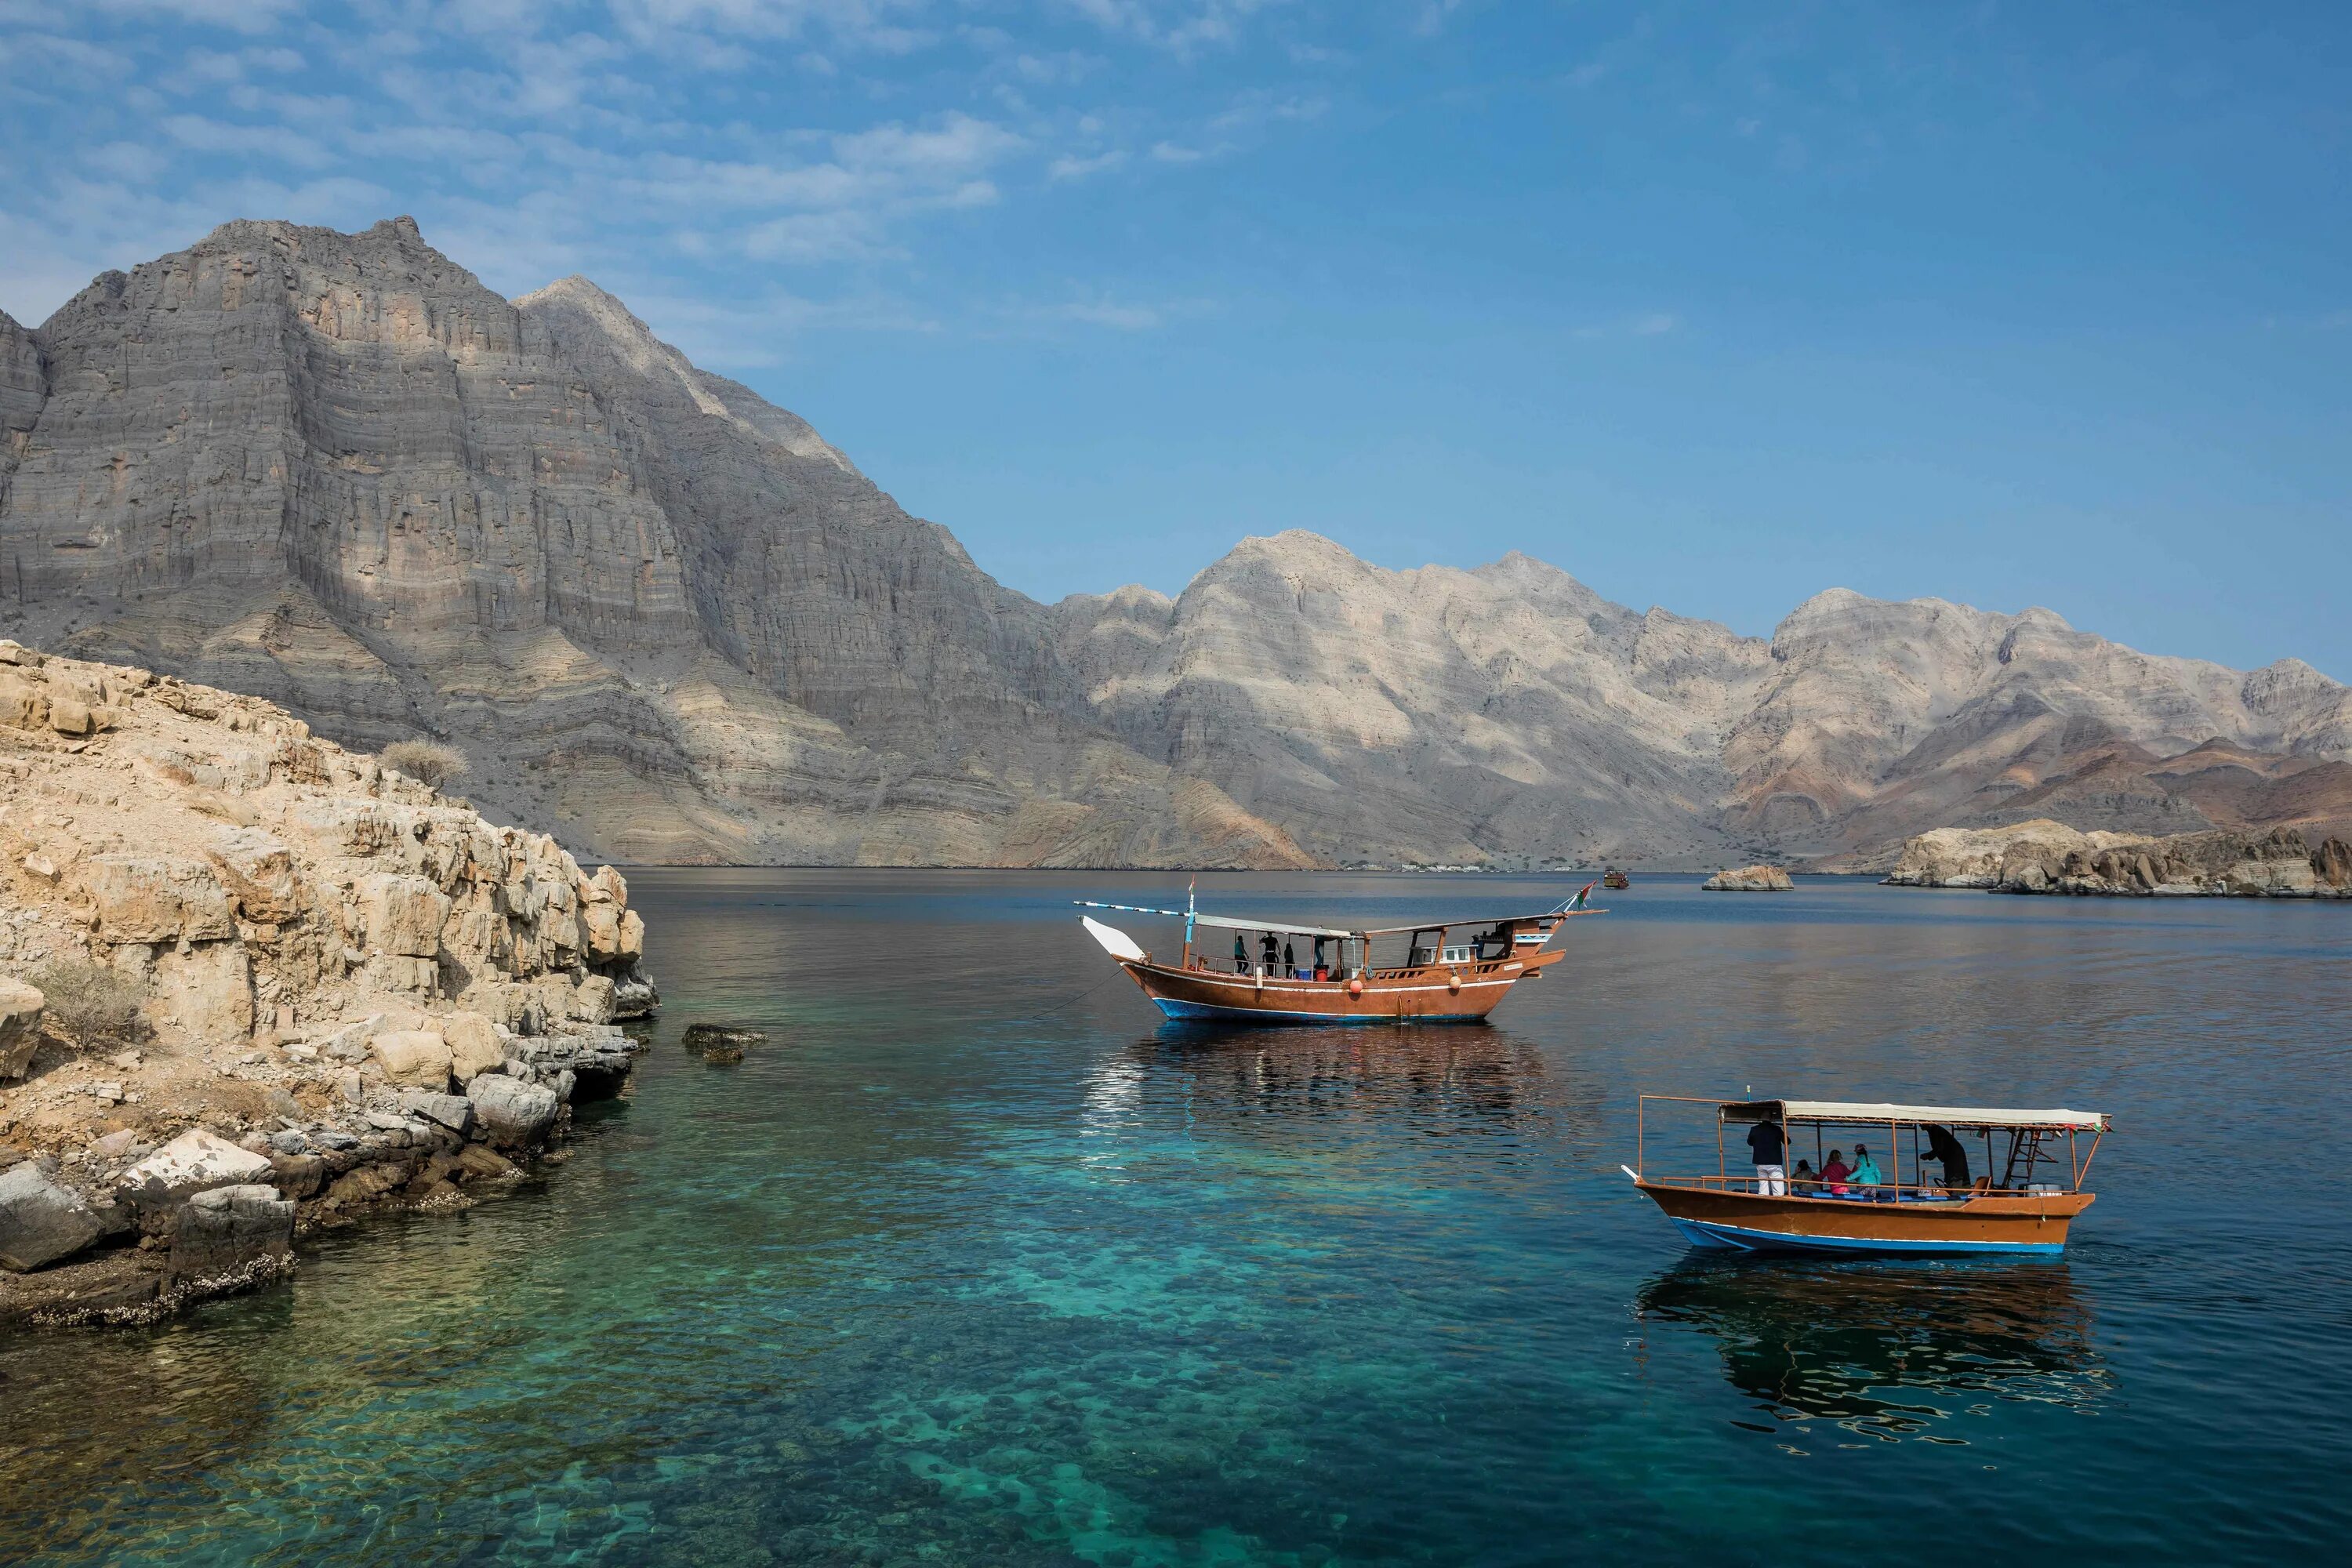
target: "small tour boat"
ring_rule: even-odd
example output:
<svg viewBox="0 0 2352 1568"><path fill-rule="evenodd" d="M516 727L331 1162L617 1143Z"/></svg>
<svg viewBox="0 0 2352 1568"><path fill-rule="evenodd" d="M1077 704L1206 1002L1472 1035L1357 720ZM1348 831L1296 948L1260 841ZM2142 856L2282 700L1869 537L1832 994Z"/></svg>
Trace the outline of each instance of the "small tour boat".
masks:
<svg viewBox="0 0 2352 1568"><path fill-rule="evenodd" d="M1189 890L1186 910L1176 910L1077 900L1078 907L1177 918L1185 921L1182 953L1176 963L1157 962L1123 931L1082 915L1084 926L1168 1018L1255 1024L1475 1021L1484 1017L1515 984L1536 979L1565 954L1543 951L1554 932L1573 916L1606 912L1590 908L1591 883L1556 908L1525 915L1426 921L1394 928L1347 929L1198 912ZM1235 947L1230 958L1195 948L1195 928L1234 932ZM1375 944L1390 948L1392 963L1381 964L1374 954ZM1303 938L1312 956L1300 963L1297 945Z"/></svg>
<svg viewBox="0 0 2352 1568"><path fill-rule="evenodd" d="M2071 1222L2095 1201L2083 1184L2110 1121L2100 1113L1786 1100L1713 1100L1643 1094L1637 1115L1637 1167L1621 1167L1694 1244L1748 1251L1903 1254L2061 1253ZM1715 1106L1717 1173L1651 1175L1646 1169L1650 1102ZM1826 1156L1882 1133L1886 1158L1877 1181L1856 1181L1852 1171ZM1750 1129L1738 1153L1749 1173L1734 1175L1725 1147L1727 1128ZM1759 1172L1755 1155L1780 1150L1779 1175ZM1968 1155L1980 1139L1985 1173L1971 1174ZM1902 1156L1906 1132L1912 1153L1907 1168ZM1936 1180L1923 1179L1928 1164L1938 1166Z"/></svg>
<svg viewBox="0 0 2352 1568"><path fill-rule="evenodd" d="M1604 888L1613 890L1622 890L1630 888L1630 879L1626 872L1614 867L1605 868L1601 883Z"/></svg>

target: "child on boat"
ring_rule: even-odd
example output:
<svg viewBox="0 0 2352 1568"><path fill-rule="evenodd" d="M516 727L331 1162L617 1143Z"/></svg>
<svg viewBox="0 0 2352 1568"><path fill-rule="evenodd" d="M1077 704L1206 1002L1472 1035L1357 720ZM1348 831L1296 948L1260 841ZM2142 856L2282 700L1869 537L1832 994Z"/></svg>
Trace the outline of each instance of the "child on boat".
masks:
<svg viewBox="0 0 2352 1568"><path fill-rule="evenodd" d="M1821 1179L1832 1197L1843 1197L1848 1194L1847 1184L1852 1174L1851 1168L1846 1165L1842 1150L1832 1149L1821 1170Z"/></svg>
<svg viewBox="0 0 2352 1568"><path fill-rule="evenodd" d="M1855 1159L1850 1173L1856 1195L1874 1201L1883 1195L1878 1190L1885 1180L1881 1170L1864 1144L1857 1142L1855 1150Z"/></svg>

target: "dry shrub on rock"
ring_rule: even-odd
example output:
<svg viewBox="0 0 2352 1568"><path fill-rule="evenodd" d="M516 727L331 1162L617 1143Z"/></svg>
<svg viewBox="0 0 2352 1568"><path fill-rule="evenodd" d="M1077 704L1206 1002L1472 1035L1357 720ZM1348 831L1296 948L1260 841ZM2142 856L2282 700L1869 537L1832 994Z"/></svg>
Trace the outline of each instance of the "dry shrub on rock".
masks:
<svg viewBox="0 0 2352 1568"><path fill-rule="evenodd" d="M52 962L27 977L43 994L46 1005L42 1016L43 1030L79 1051L90 1052L143 1041L149 1031L142 1011L143 994L140 984L112 969L87 961L60 960Z"/></svg>
<svg viewBox="0 0 2352 1568"><path fill-rule="evenodd" d="M440 742L409 740L392 742L380 752L381 761L387 766L437 790L469 772L467 759L455 748Z"/></svg>

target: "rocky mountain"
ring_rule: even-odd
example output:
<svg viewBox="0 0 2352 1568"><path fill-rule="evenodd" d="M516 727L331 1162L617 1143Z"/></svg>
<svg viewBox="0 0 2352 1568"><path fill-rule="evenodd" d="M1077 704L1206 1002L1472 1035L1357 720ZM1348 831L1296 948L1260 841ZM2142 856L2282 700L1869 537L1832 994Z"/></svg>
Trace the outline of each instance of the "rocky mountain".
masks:
<svg viewBox="0 0 2352 1568"><path fill-rule="evenodd" d="M2009 616L1933 600L1892 604L1834 589L1797 608L1769 639L1610 603L1563 572L1517 553L1478 570L1384 571L1305 532L1245 541L1172 598L1137 587L1042 606L989 579L943 529L908 515L803 421L691 363L585 279L504 301L396 219L356 236L274 223L230 223L186 251L97 281L34 332L0 318L0 631L267 696L354 745L425 732L472 754L476 797L583 850L631 860L1055 865L1643 862L1705 866L1764 859L1884 866L1920 830L2044 816L2137 831L2330 824L2352 808L2352 692L2292 659L2251 674L2125 649L2036 608Z"/></svg>
<svg viewBox="0 0 2352 1568"><path fill-rule="evenodd" d="M2150 657L2071 628L2046 609L2003 616L1932 599L1892 604L1834 589L1801 605L1768 640L1739 637L1719 625L1612 605L1559 571L1516 553L1478 571L1381 571L1309 533L1247 541L1171 600L1133 587L1055 606L1056 633L1096 706L1138 750L1215 783L1247 810L1285 826L1301 846L1327 860L1636 859L1687 864L1783 857L1850 866L1890 864L1906 837L1930 828L2053 816L2138 831L2352 822L2352 692L2292 660L2247 675L2200 661Z"/></svg>
<svg viewBox="0 0 2352 1568"><path fill-rule="evenodd" d="M1044 633L1044 610L982 574L944 530L908 517L799 419L691 365L585 279L568 279L518 303L499 299L398 218L355 236L278 223L229 223L184 252L97 280L31 335L9 322L0 368L10 466L0 499L0 625L29 642L159 668L272 699L355 745L429 732L469 752L484 803L606 856L677 861L1299 863L1299 851L1205 784L1137 755L1094 721Z"/></svg>

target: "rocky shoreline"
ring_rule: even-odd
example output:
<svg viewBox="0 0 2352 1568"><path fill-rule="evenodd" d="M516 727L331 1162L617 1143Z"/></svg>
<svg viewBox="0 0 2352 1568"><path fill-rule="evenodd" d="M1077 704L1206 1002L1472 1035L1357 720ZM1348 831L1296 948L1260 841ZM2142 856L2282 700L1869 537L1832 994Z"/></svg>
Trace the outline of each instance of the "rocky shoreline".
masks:
<svg viewBox="0 0 2352 1568"><path fill-rule="evenodd" d="M321 740L271 704L121 667L56 658L0 641L0 1321L139 1321L286 1271L297 1237L384 1207L455 1208L562 1157L574 1103L624 1093L640 1045L622 1025L654 1011L659 996L639 971L645 929L611 867L589 874L549 837L495 825L418 779Z"/></svg>
<svg viewBox="0 0 2352 1568"><path fill-rule="evenodd" d="M2315 849L2295 828L2281 827L2264 833L2217 830L2161 837L2078 831L2053 821L2039 820L1997 828L1937 830L1911 838L1884 885L1976 889L2005 893L2128 897L2260 897L2326 900L2352 898L2352 846L2331 837Z"/></svg>

